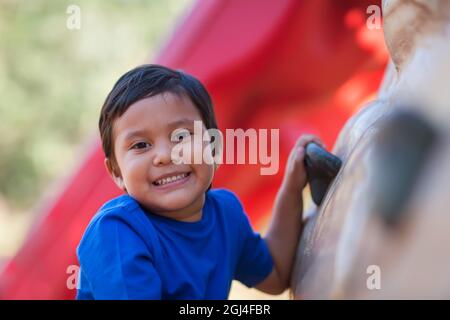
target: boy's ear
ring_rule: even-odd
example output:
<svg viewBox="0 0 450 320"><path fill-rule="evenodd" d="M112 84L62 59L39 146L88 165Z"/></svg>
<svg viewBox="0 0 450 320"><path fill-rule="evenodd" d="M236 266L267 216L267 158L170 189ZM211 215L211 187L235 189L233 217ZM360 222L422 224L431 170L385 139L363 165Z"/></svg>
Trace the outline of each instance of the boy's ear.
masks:
<svg viewBox="0 0 450 320"><path fill-rule="evenodd" d="M105 166L110 175L115 183L121 190L126 191L125 185L119 169L117 168L116 167L115 162L108 158L105 158L104 161Z"/></svg>

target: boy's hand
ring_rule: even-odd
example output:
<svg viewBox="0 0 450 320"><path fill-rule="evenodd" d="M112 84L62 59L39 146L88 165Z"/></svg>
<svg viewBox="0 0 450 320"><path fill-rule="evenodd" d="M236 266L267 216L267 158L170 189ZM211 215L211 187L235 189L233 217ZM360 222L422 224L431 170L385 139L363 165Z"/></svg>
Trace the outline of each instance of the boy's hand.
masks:
<svg viewBox="0 0 450 320"><path fill-rule="evenodd" d="M307 183L307 177L306 170L304 162L306 145L311 142L315 142L323 148L325 147L321 140L315 135L305 134L300 137L291 151L287 161L285 173L283 181L283 187L286 191L295 192L301 192Z"/></svg>
<svg viewBox="0 0 450 320"><path fill-rule="evenodd" d="M267 234L265 238L274 262L274 267L271 273L266 279L256 286L257 289L273 294L279 294L289 286L298 240L301 234L303 215L302 189L307 185L307 176L304 162L306 145L312 141L323 147L324 146L320 139L313 135L302 135L297 141L290 153L287 163L282 185L278 193L275 201L273 217Z"/></svg>

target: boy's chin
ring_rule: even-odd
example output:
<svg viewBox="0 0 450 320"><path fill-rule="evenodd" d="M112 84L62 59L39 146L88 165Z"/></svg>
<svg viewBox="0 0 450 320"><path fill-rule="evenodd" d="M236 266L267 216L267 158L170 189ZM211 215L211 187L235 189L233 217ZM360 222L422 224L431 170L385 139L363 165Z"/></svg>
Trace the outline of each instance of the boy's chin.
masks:
<svg viewBox="0 0 450 320"><path fill-rule="evenodd" d="M176 191L172 192L158 196L158 199L154 199L154 207L158 207L162 211L176 211L181 210L187 207L192 204L196 198L192 193L187 190L182 191L181 189Z"/></svg>

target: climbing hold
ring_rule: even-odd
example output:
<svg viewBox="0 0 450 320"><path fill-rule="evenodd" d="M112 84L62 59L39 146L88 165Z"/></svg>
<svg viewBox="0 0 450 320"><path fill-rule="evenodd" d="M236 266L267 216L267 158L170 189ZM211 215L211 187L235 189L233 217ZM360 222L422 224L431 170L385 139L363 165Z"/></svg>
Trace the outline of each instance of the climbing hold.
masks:
<svg viewBox="0 0 450 320"><path fill-rule="evenodd" d="M330 153L315 143L312 142L307 144L306 149L305 160L307 176L311 191L313 201L318 205L320 205L327 191L329 186L338 173L342 165L342 161L336 156Z"/></svg>

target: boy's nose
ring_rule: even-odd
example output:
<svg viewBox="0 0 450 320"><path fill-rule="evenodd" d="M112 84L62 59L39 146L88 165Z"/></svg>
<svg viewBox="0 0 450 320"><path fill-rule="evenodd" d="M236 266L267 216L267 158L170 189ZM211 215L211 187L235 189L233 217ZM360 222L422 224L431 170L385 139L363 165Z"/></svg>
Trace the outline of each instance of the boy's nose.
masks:
<svg viewBox="0 0 450 320"><path fill-rule="evenodd" d="M153 164L156 166L163 165L171 163L171 145L169 144L164 143L157 146L153 160Z"/></svg>

